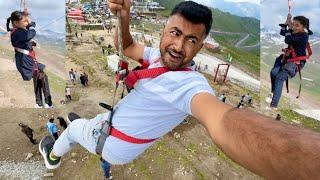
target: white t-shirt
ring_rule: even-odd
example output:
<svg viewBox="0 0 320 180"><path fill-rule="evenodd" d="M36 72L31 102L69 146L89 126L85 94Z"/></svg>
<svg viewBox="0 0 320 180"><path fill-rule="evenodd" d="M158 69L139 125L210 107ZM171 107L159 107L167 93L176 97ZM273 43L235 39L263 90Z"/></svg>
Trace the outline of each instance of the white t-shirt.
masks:
<svg viewBox="0 0 320 180"><path fill-rule="evenodd" d="M71 91L69 87L68 88L67 87L65 91L66 95L71 95Z"/></svg>
<svg viewBox="0 0 320 180"><path fill-rule="evenodd" d="M182 122L188 115L192 115L190 106L192 98L197 94L202 92L206 92L214 95L214 92L203 75L195 71L178 71L174 72L168 72L152 79L151 78L139 80L136 84L134 89L117 104L113 120L113 126L117 129L126 134L136 138L147 139L159 138L169 132ZM141 144L134 144L109 136L106 140L102 155L104 159L112 164L124 164L132 161L153 143ZM149 68L152 68L162 66L159 60L161 50L148 47L146 47L144 51L144 60L147 60L150 64ZM191 65L189 68L194 69Z"/></svg>

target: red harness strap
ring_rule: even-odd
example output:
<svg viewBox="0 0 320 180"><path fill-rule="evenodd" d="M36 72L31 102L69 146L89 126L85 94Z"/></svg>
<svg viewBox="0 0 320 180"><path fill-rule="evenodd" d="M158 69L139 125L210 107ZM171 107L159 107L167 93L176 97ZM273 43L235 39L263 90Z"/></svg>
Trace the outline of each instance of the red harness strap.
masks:
<svg viewBox="0 0 320 180"><path fill-rule="evenodd" d="M175 70L170 70L169 68L165 67L161 67L146 69L148 66L145 65L144 67L145 69L130 71L125 80L125 83L129 89L132 89L137 81L141 79L152 78L154 78L160 75L170 71L191 71L191 69L187 68L182 68Z"/></svg>
<svg viewBox="0 0 320 180"><path fill-rule="evenodd" d="M141 139L130 136L125 134L118 130L113 127L111 127L110 131L110 135L114 137L118 138L124 141L136 144L144 144L152 142L158 139L159 138L151 139Z"/></svg>
<svg viewBox="0 0 320 180"><path fill-rule="evenodd" d="M307 51L307 55L305 56L297 56L295 51L292 46L285 52L286 54L284 55L292 55L292 58L288 59L287 58L287 62L294 62L296 64L299 75L300 81L298 96L296 98L298 99L300 96L302 87L301 80L302 82L301 65L300 61L307 61L312 55L313 54L311 46L309 42L308 41L306 49ZM287 93L289 93L289 87L288 78L286 81L286 85Z"/></svg>
<svg viewBox="0 0 320 180"><path fill-rule="evenodd" d="M150 78L154 78L160 75L170 71L173 71L168 68L164 67L153 68L147 69L149 67L149 63L147 61L141 60L139 61L141 65L139 68L141 70L134 70L129 72L124 81L128 88L132 89L137 81L143 79ZM108 134L124 141L136 144L141 144L150 143L158 139L159 138L151 139L141 139L130 136L116 129L111 125L111 126L106 134ZM119 66L123 69L127 70L128 67L126 63L120 61ZM182 68L178 69L174 71L191 71L191 69L187 68ZM118 77L116 78L117 82L122 78Z"/></svg>
<svg viewBox="0 0 320 180"><path fill-rule="evenodd" d="M300 61L304 60L305 61L309 59L312 55L313 54L312 49L309 42L308 44L307 42L307 48L306 46L307 54L306 56L297 56L293 48L291 46L288 53L292 55L292 58L288 59L287 62L295 62L296 64L300 64Z"/></svg>

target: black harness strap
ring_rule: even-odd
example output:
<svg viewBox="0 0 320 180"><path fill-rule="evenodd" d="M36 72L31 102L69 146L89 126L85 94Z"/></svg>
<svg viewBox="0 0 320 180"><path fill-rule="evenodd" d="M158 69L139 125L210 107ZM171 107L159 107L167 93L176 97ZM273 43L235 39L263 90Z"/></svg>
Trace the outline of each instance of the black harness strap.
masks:
<svg viewBox="0 0 320 180"><path fill-rule="evenodd" d="M297 67L298 69L300 82L299 87L299 92L297 98L296 96L297 100L300 96L302 87L302 78L301 69L301 65L299 64L297 64Z"/></svg>

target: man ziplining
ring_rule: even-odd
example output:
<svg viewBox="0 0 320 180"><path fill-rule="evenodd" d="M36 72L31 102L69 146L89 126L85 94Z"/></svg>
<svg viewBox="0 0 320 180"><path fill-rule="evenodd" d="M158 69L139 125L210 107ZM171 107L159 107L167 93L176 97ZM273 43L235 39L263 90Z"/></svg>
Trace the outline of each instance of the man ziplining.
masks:
<svg viewBox="0 0 320 180"><path fill-rule="evenodd" d="M315 179L320 176L320 134L315 132L272 120L256 113L231 107L215 97L214 92L203 75L195 71L192 60L203 46L203 42L210 31L213 19L209 8L191 1L185 1L177 5L173 10L163 30L159 49L147 47L134 42L129 31L131 0L109 0L109 7L114 14L118 12L121 24L120 25L120 44L118 44L118 32L115 33L115 46L121 51L121 44L124 50L124 55L138 62L142 59L148 64L144 69L130 72L126 79L128 85L134 88L109 112L101 114L90 120L82 119L74 113L68 115L69 119L74 120L61 135L56 142L43 139L40 143L39 148L48 169L53 169L60 166L62 156L69 152L78 143L92 153L100 155L104 161L114 165L129 163L140 155L157 140L169 132L178 125L189 115L194 116L206 129L213 142L219 146L230 158L244 167L259 175L268 179Z"/></svg>
<svg viewBox="0 0 320 180"><path fill-rule="evenodd" d="M30 16L28 11L25 7L23 11L16 11L12 12L10 17L7 20L7 31L11 33L11 43L15 50L15 61L17 69L21 75L24 81L29 81L33 79L35 97L36 101L35 108L41 108L43 107L48 108L52 108L52 100L50 91L48 78L45 72L44 73L45 65L38 62L35 54L34 47L38 44L32 39L36 36L36 32L35 28L36 24L30 20ZM10 28L10 22L12 23L13 29ZM43 95L45 103L43 103Z"/></svg>

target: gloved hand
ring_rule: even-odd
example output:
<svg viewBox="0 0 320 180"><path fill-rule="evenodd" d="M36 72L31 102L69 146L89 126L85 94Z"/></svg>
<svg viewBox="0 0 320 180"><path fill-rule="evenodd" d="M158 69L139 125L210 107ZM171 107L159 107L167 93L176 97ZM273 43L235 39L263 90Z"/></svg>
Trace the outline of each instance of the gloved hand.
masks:
<svg viewBox="0 0 320 180"><path fill-rule="evenodd" d="M34 22L30 22L27 27L28 30L30 27L36 28L34 27L36 27L36 23Z"/></svg>

